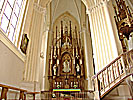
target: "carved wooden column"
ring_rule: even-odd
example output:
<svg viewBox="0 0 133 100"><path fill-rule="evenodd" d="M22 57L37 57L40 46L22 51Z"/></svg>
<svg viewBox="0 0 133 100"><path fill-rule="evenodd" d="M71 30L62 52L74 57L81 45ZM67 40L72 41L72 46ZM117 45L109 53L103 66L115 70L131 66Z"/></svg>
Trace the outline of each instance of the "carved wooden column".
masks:
<svg viewBox="0 0 133 100"><path fill-rule="evenodd" d="M62 38L63 36L63 21L61 21L61 36ZM63 42L61 37L61 46L62 46Z"/></svg>
<svg viewBox="0 0 133 100"><path fill-rule="evenodd" d="M76 64L76 60L75 55L76 57L76 53L75 50L76 52L74 45L73 48L73 66L74 72L74 76L76 76L76 69L75 71Z"/></svg>
<svg viewBox="0 0 133 100"><path fill-rule="evenodd" d="M71 45L72 43L72 31L71 24L71 20L70 23L70 33Z"/></svg>

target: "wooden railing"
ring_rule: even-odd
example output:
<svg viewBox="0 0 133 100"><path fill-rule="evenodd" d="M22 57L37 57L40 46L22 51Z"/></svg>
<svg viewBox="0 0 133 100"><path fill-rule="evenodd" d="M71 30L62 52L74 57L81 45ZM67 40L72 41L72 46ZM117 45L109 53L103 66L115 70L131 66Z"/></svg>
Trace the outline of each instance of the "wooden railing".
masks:
<svg viewBox="0 0 133 100"><path fill-rule="evenodd" d="M18 88L15 87L2 84L0 84L1 89L2 87L0 98L0 100L8 100L8 95L7 95L10 89L10 91L15 91L19 93L19 98L13 98L13 100L19 100L17 99L22 100L26 100L26 96L29 94L32 95L33 99L32 97L32 100L35 100L35 95L41 93L39 92L29 92L26 90ZM10 99L10 98L9 97L9 99Z"/></svg>
<svg viewBox="0 0 133 100"><path fill-rule="evenodd" d="M44 100L64 100L66 98L70 98L67 100L91 100L89 99L93 100L94 95L93 92L94 91L88 90L89 91L85 90L87 91L75 92L60 92L46 91L42 91L41 94L41 99Z"/></svg>
<svg viewBox="0 0 133 100"><path fill-rule="evenodd" d="M131 75L133 75L133 49L127 52L122 54L114 60L104 68L92 78L94 83L95 90L95 94L94 92L95 95L94 98L97 99L99 99L106 95L106 94L116 86L121 83L124 79Z"/></svg>

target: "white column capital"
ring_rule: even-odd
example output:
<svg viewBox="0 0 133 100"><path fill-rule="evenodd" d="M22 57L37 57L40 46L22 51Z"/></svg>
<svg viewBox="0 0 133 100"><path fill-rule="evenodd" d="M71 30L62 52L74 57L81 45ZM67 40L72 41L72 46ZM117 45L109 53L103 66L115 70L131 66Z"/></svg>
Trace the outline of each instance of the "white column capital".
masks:
<svg viewBox="0 0 133 100"><path fill-rule="evenodd" d="M41 6L37 3L34 3L34 9L41 13L46 14L46 8L45 8Z"/></svg>
<svg viewBox="0 0 133 100"><path fill-rule="evenodd" d="M86 27L84 25L82 28L82 32L86 32Z"/></svg>
<svg viewBox="0 0 133 100"><path fill-rule="evenodd" d="M104 6L108 6L108 2L111 0L103 0L102 2Z"/></svg>
<svg viewBox="0 0 133 100"><path fill-rule="evenodd" d="M51 34L54 34L53 30L49 30L47 31Z"/></svg>
<svg viewBox="0 0 133 100"><path fill-rule="evenodd" d="M86 14L90 16L90 15L92 11L92 9L86 9Z"/></svg>
<svg viewBox="0 0 133 100"><path fill-rule="evenodd" d="M86 11L87 14L89 15L89 14L97 9L100 9L102 6L107 5L108 5L108 1L110 0L101 0L103 1L99 2L93 6L92 6L88 9Z"/></svg>

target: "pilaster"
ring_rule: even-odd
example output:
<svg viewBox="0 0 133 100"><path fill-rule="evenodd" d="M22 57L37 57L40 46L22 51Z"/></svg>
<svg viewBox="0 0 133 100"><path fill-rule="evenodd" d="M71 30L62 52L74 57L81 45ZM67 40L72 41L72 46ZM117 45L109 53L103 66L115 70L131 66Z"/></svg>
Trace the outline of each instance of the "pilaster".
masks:
<svg viewBox="0 0 133 100"><path fill-rule="evenodd" d="M90 26L91 30L91 34L93 47L93 51L94 55L93 55L96 68L96 72L100 71L103 68L110 62L118 56L118 53L116 45L115 37L112 23L111 22L110 14L108 8L108 0L104 0L106 1L102 1L95 5L93 8L89 9L86 11L89 17Z"/></svg>
<svg viewBox="0 0 133 100"><path fill-rule="evenodd" d="M26 81L30 81L32 82L37 81L37 82L39 81L40 65L40 59L41 43L43 31L44 16L46 13L46 9L41 7L41 6L35 3L33 5L33 9L30 25L30 29L28 34L30 34L29 40L28 51L27 49L27 53L26 57L27 56L25 64L25 68L24 79Z"/></svg>

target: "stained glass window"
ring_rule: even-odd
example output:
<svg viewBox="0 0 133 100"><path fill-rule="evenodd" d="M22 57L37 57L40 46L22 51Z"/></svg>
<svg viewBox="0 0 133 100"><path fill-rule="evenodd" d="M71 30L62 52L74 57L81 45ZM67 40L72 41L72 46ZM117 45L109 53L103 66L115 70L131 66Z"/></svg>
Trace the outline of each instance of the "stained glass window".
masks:
<svg viewBox="0 0 133 100"><path fill-rule="evenodd" d="M7 28L9 21L5 15L3 15L2 17L1 28L5 31L3 32L7 33Z"/></svg>
<svg viewBox="0 0 133 100"><path fill-rule="evenodd" d="M5 0L0 0L0 14L2 9L2 8L4 1Z"/></svg>
<svg viewBox="0 0 133 100"><path fill-rule="evenodd" d="M18 28L22 25L19 25L21 21L19 19L21 18L19 17L23 18L20 16L20 12L21 13L23 12L24 8L25 8L23 4L25 4L23 3L27 1L25 0L0 0L0 18L1 16L0 21L0 27L11 41L13 43L16 45L18 43L14 43L19 41L15 41L19 39L15 39L19 37L19 31L16 30L21 28ZM21 14L21 16L22 15L24 14Z"/></svg>
<svg viewBox="0 0 133 100"><path fill-rule="evenodd" d="M9 20L11 15L12 10L11 5L10 7L9 3L7 3L6 6L4 13Z"/></svg>
<svg viewBox="0 0 133 100"><path fill-rule="evenodd" d="M15 0L8 0L9 3L12 8L13 8L13 7Z"/></svg>
<svg viewBox="0 0 133 100"><path fill-rule="evenodd" d="M13 35L15 34L13 34L15 29L14 28L11 24L10 26L9 37L10 40L13 40Z"/></svg>

